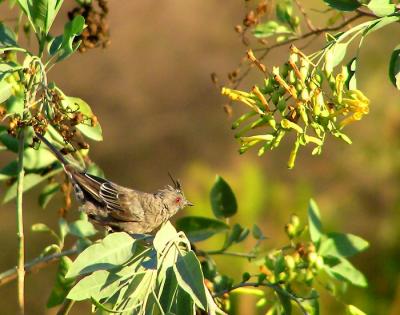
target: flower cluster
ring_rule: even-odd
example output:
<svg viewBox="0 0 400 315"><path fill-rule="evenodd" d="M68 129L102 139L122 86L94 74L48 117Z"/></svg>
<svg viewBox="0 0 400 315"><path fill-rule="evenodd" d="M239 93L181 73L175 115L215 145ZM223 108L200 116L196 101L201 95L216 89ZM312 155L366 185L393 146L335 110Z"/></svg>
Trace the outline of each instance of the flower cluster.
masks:
<svg viewBox="0 0 400 315"><path fill-rule="evenodd" d="M342 128L350 123L361 119L369 110L369 99L359 90L347 87L350 75L346 67L342 67L340 73L334 74L334 61L329 53L325 53L325 62L322 68L315 64L302 52L294 46L291 46L289 60L280 67L274 67L271 73L249 50L248 57L266 76L262 86L255 85L250 92L235 90L226 87L222 88L222 94L227 96L233 101L239 101L248 106L249 110L233 123L232 129L236 129L244 123L252 121L234 135L241 140L240 154L257 144L262 144L259 150L259 155L278 147L283 137L289 132L296 132L296 140L288 162L288 167L293 168L298 148L311 143L317 146L312 150L313 155L320 154L327 133L351 143L350 139L342 132ZM248 133L260 127L268 127L266 132L247 135Z"/></svg>

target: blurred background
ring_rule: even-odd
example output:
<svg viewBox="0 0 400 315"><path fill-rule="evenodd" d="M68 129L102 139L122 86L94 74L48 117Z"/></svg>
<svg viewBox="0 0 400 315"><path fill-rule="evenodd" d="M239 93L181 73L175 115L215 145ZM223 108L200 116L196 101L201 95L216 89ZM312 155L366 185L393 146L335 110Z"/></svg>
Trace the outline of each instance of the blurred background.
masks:
<svg viewBox="0 0 400 315"><path fill-rule="evenodd" d="M348 127L347 134L353 139L353 146L329 138L321 156L313 157L306 149L300 152L294 170L287 170L286 163L292 144L288 143L258 159L255 150L241 156L237 152L238 146L230 129L231 121L221 107L226 101L210 81L210 73L216 71L222 79L237 66L245 50L234 30L235 25L241 23L245 13L244 1L111 1L109 17L112 44L106 49L93 49L84 54L78 54L54 67L49 77L69 95L80 97L91 105L103 127L104 142L91 144L91 157L104 171L108 178L124 185L146 191L154 191L169 182L168 170L181 179L187 197L197 206L184 212L212 217L207 195L217 173L231 184L239 203L239 214L233 219L245 226L260 225L269 239L265 243L266 249L278 246L285 240L283 227L291 213L297 213L305 222L308 199L313 196L319 204L325 229L356 234L370 241L370 250L351 261L369 278L369 289L352 288L342 299L348 303L356 305L369 314L400 314L399 260L400 256L400 142L399 138L400 124L399 92L391 85L387 77L389 56L400 34L396 25L370 36L362 49L358 84L371 100L370 114L361 121ZM40 188L27 193L25 205L26 259L34 258L51 241L48 236L30 232L30 224L43 222L55 227L57 220L57 199L45 210L39 209L36 200ZM45 310L45 304L55 279L55 266L26 277L27 314L55 314L56 310ZM0 271L15 266L17 243L14 204L0 205L1 236ZM16 284L0 286L0 298L3 314L16 314ZM239 278L244 261L233 258L218 258L222 271ZM344 308L324 293L321 314L338 314ZM74 1L66 1L52 33L61 33L68 12L74 5ZM273 51L265 63L269 65L280 64L288 57L287 47ZM78 303L69 314L86 314L90 312L90 304ZM263 78L255 72L241 85L245 89ZM307 1L307 6L325 9L321 1ZM1 8L1 18L12 18L16 14ZM317 41L305 51L309 54L322 45ZM233 104L234 116L243 104ZM317 23L322 16L311 12Z"/></svg>

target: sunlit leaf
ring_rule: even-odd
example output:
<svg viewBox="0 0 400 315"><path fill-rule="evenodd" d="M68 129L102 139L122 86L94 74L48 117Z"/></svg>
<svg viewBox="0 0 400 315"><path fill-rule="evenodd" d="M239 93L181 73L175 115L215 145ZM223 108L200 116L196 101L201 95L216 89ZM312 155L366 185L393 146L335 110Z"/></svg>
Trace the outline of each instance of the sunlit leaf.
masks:
<svg viewBox="0 0 400 315"><path fill-rule="evenodd" d="M365 250L369 247L369 243L360 237L352 234L332 233L328 233L326 238L321 241L320 247L318 253L323 256L334 256L341 257L339 256L349 257L359 253Z"/></svg>
<svg viewBox="0 0 400 315"><path fill-rule="evenodd" d="M377 16L382 17L394 13L396 9L396 5L390 2L392 1L389 0L371 0L367 5L368 8Z"/></svg>
<svg viewBox="0 0 400 315"><path fill-rule="evenodd" d="M1 169L0 172L0 181L3 181L17 176L18 169L18 165L17 161L12 161Z"/></svg>
<svg viewBox="0 0 400 315"><path fill-rule="evenodd" d="M118 232L107 235L100 243L94 244L85 249L76 259L68 272L66 276L68 278L86 274L99 270L108 270L116 267L126 262L131 258L135 251L135 241L129 234L122 232Z"/></svg>
<svg viewBox="0 0 400 315"><path fill-rule="evenodd" d="M342 281L344 280L356 286L363 287L367 287L367 281L364 275L351 264L347 259L343 258L335 257L332 256L328 257L324 257L324 264L325 262L324 268L328 274L337 279Z"/></svg>
<svg viewBox="0 0 400 315"><path fill-rule="evenodd" d="M179 256L177 261L173 268L179 286L187 293L188 293L195 302L196 305L204 310L207 310L207 299L204 286L204 280L199 261L193 251L191 251L181 256Z"/></svg>
<svg viewBox="0 0 400 315"><path fill-rule="evenodd" d="M0 104L6 101L12 94L12 87L9 83L4 80L0 81Z"/></svg>
<svg viewBox="0 0 400 315"><path fill-rule="evenodd" d="M24 177L23 188L23 192L25 192L29 190L37 185L46 179L46 178L40 175L32 173L33 174L28 174ZM17 183L16 181L13 185L8 188L4 195L3 201L1 202L6 203L12 200L16 197L17 193Z"/></svg>
<svg viewBox="0 0 400 315"><path fill-rule="evenodd" d="M218 233L228 230L229 226L223 222L211 218L191 216L187 216L179 219L176 221L176 225L177 229L183 231L187 236L191 242L196 242L204 240Z"/></svg>
<svg viewBox="0 0 400 315"><path fill-rule="evenodd" d="M12 31L8 28L1 22L0 23L0 49L4 47L17 46L16 40L15 39L15 35L13 31Z"/></svg>
<svg viewBox="0 0 400 315"><path fill-rule="evenodd" d="M308 209L308 217L310 234L311 240L312 240L314 244L318 244L321 238L322 232L322 224L320 218L320 213L319 209L317 205L313 199L310 199Z"/></svg>
<svg viewBox="0 0 400 315"><path fill-rule="evenodd" d="M91 224L88 220L80 219L82 220L77 220L69 224L69 233L75 236L80 238L84 238L92 236L96 234L97 234L97 230L94 227L92 223Z"/></svg>

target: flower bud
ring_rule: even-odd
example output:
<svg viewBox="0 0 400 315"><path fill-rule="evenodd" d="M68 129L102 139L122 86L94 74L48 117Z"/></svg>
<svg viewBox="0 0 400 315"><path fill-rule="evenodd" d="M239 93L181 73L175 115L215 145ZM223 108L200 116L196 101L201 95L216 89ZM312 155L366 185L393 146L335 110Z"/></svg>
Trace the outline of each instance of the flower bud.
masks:
<svg viewBox="0 0 400 315"><path fill-rule="evenodd" d="M291 239L295 237L296 235L296 228L293 226L294 225L289 223L285 225L285 231L289 238Z"/></svg>

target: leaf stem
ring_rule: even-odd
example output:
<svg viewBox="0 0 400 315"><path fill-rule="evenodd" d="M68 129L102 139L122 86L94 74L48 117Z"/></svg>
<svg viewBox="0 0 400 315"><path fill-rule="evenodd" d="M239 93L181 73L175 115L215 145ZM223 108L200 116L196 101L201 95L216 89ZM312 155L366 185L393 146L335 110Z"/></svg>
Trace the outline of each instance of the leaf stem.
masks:
<svg viewBox="0 0 400 315"><path fill-rule="evenodd" d="M18 163L18 169L17 202L16 209L17 227L18 249L17 275L18 279L18 301L19 313L22 315L24 314L24 279L25 275L24 260L24 237L23 214L23 191L24 169L24 151L25 133L24 129L19 130Z"/></svg>

